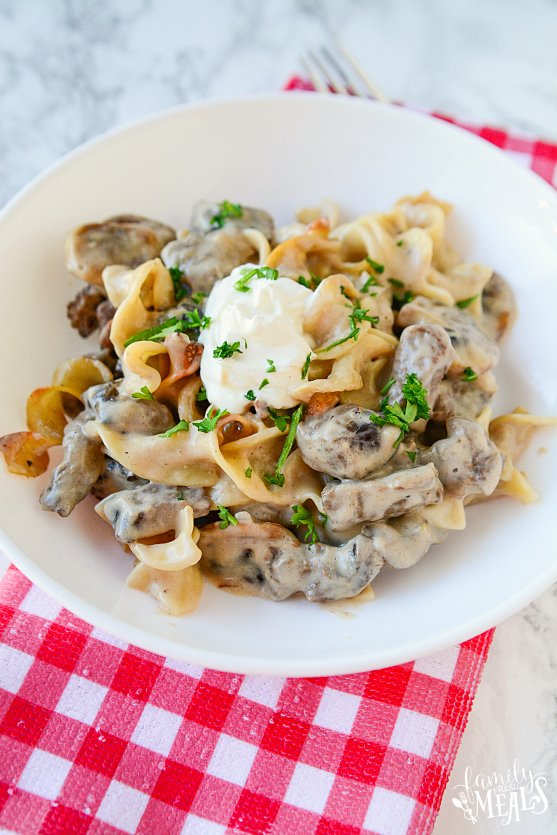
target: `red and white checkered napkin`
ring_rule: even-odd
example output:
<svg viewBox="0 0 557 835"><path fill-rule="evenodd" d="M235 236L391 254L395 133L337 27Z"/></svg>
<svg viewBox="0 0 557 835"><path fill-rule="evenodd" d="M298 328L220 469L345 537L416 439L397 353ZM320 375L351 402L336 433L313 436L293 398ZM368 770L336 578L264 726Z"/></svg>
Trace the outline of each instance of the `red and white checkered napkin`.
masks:
<svg viewBox="0 0 557 835"><path fill-rule="evenodd" d="M142 833L146 835L215 835L227 832L284 835L350 835L362 832L384 835L424 835L431 832L486 657L492 632L418 661L370 673L315 679L287 679L234 675L196 668L125 645L71 615L12 568L0 585L0 828L23 835ZM557 146L485 128L473 130L513 154L551 182L555 182Z"/></svg>

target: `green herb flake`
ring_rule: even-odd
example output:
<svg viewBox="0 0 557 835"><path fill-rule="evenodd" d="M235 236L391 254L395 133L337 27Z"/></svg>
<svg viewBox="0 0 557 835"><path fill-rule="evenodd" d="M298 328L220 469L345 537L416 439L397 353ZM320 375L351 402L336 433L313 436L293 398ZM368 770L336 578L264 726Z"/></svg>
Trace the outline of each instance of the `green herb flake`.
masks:
<svg viewBox="0 0 557 835"><path fill-rule="evenodd" d="M315 528L315 523L310 511L301 505L292 506L293 513L290 520L291 524L297 527L302 526L307 528L304 538L305 541L311 541L312 545L319 540Z"/></svg>
<svg viewBox="0 0 557 835"><path fill-rule="evenodd" d="M253 472L251 467L247 467L244 474L246 478L251 479L252 475L252 471Z"/></svg>
<svg viewBox="0 0 557 835"><path fill-rule="evenodd" d="M208 328L211 323L211 317L205 316L201 317L198 310L187 311L181 321L186 330L193 329L200 329L202 330Z"/></svg>
<svg viewBox="0 0 557 835"><path fill-rule="evenodd" d="M319 512L319 517L321 522L325 527L328 523L329 519L328 515L322 512Z"/></svg>
<svg viewBox="0 0 557 835"><path fill-rule="evenodd" d="M311 282L306 278L305 277L300 275L297 279L297 282L308 289L312 289L311 284Z"/></svg>
<svg viewBox="0 0 557 835"><path fill-rule="evenodd" d="M267 365L266 372L269 373L276 372L276 368L274 363L272 359L267 359Z"/></svg>
<svg viewBox="0 0 557 835"><path fill-rule="evenodd" d="M475 300L479 298L479 293L473 296L465 299L460 300L455 303L458 308L464 309L470 306Z"/></svg>
<svg viewBox="0 0 557 835"><path fill-rule="evenodd" d="M280 414L272 408L268 408L269 415L272 420L281 432L285 432L287 428L290 421L290 415L284 415Z"/></svg>
<svg viewBox="0 0 557 835"><path fill-rule="evenodd" d="M404 305L411 302L414 298L414 294L408 289L403 295L395 294L393 295L392 306L393 310L400 311Z"/></svg>
<svg viewBox="0 0 557 835"><path fill-rule="evenodd" d="M131 395L134 399L151 401L155 400L151 392L147 386L143 386L140 390L136 392Z"/></svg>
<svg viewBox="0 0 557 835"><path fill-rule="evenodd" d="M311 351L307 356L303 366L301 370L301 378L302 380L306 378L308 374L311 361Z"/></svg>
<svg viewBox="0 0 557 835"><path fill-rule="evenodd" d="M235 341L234 343L230 344L225 340L221 345L216 347L213 351L213 358L218 359L224 359L232 357L234 353L244 353L240 348L240 341Z"/></svg>
<svg viewBox="0 0 557 835"><path fill-rule="evenodd" d="M184 326L182 321L175 317L172 317L159 325L136 333L124 342L124 348L138 341L162 341L168 335L174 332L184 332Z"/></svg>
<svg viewBox="0 0 557 835"><path fill-rule="evenodd" d="M215 430L219 418L229 414L228 410L215 410L215 407L211 406L208 413L203 420L193 422L193 425L201 432L207 434Z"/></svg>
<svg viewBox="0 0 557 835"><path fill-rule="evenodd" d="M196 401L200 402L203 401L207 400L207 394L205 386L201 386L199 390L196 395Z"/></svg>
<svg viewBox="0 0 557 835"><path fill-rule="evenodd" d="M283 472L284 466L295 440L297 428L303 414L304 404L300 404L293 412L290 419L290 426L289 431L284 443L283 448L279 457L273 474L265 474L264 478L269 483L280 487L284 486L285 480Z"/></svg>
<svg viewBox="0 0 557 835"><path fill-rule="evenodd" d="M204 292L200 291L194 292L191 296L192 301L197 305L198 305L202 304L204 300L207 296L208 294Z"/></svg>
<svg viewBox="0 0 557 835"><path fill-rule="evenodd" d="M380 391L380 394L384 396L387 395L391 388L394 384L395 382L395 378L391 377L385 384Z"/></svg>
<svg viewBox="0 0 557 835"><path fill-rule="evenodd" d="M180 302L187 294L187 291L182 282L182 280L185 274L179 267L170 267L168 270L173 284L176 302Z"/></svg>
<svg viewBox="0 0 557 835"><path fill-rule="evenodd" d="M272 280L277 280L279 277L279 271L276 269L268 267L259 267L261 268L246 269L240 278L234 284L235 289L241 292L249 292L250 288L248 285L252 278Z"/></svg>
<svg viewBox="0 0 557 835"><path fill-rule="evenodd" d="M362 293L368 293L370 286L381 286L377 279L374 275L370 275L362 287L361 290Z"/></svg>
<svg viewBox="0 0 557 835"><path fill-rule="evenodd" d="M393 277L389 277L391 278L388 278L388 282L393 286L399 288L403 288L404 286L404 282L399 279Z"/></svg>
<svg viewBox="0 0 557 835"><path fill-rule="evenodd" d="M415 373L407 374L406 380L402 386L402 394L405 399L407 404L414 404L417 408L417 417L420 419L429 419L431 413L429 405L427 401L427 391Z"/></svg>
<svg viewBox="0 0 557 835"><path fill-rule="evenodd" d="M231 525L236 526L238 525L238 521L234 515L225 507L221 505L218 505L218 515L221 520L219 524L219 529L225 529Z"/></svg>
<svg viewBox="0 0 557 835"><path fill-rule="evenodd" d="M176 497L178 501L185 501L185 496L183 492L183 491L179 490L176 496Z"/></svg>
<svg viewBox="0 0 557 835"><path fill-rule="evenodd" d="M218 212L213 215L210 220L211 225L221 229L224 225L226 220L230 218L238 218L243 216L243 210L240 204L234 204L227 200L223 200L218 206Z"/></svg>
<svg viewBox="0 0 557 835"><path fill-rule="evenodd" d="M478 375L471 367L466 367L463 372L462 378L464 381L471 382L477 379Z"/></svg>
<svg viewBox="0 0 557 835"><path fill-rule="evenodd" d="M405 452L408 457L412 462L413 463L415 463L417 455L417 451L407 450L405 450Z"/></svg>
<svg viewBox="0 0 557 835"><path fill-rule="evenodd" d="M399 239L396 243L397 248L398 247L402 247L404 244L405 243L403 239Z"/></svg>
<svg viewBox="0 0 557 835"><path fill-rule="evenodd" d="M266 378L264 378L258 388L260 390L269 385L269 380Z"/></svg>
<svg viewBox="0 0 557 835"><path fill-rule="evenodd" d="M336 341L316 351L317 354L323 353L329 351L338 346L352 339L356 342L361 328L353 328L351 332L347 336Z"/></svg>
<svg viewBox="0 0 557 835"><path fill-rule="evenodd" d="M256 400L256 396L253 390L249 389L244 396L247 400L251 401L255 401Z"/></svg>
<svg viewBox="0 0 557 835"><path fill-rule="evenodd" d="M368 256L366 256L365 260L372 268L377 274L382 274L386 268L383 264L379 263Z"/></svg>
<svg viewBox="0 0 557 835"><path fill-rule="evenodd" d="M359 323L363 321L367 321L376 326L380 321L378 316L368 316L369 311L361 307L359 300L356 300L353 304L352 312L349 315L349 319L352 331L356 330Z"/></svg>
<svg viewBox="0 0 557 835"><path fill-rule="evenodd" d="M170 437L179 432L184 431L189 431L189 422L185 420L180 420L177 424L165 432L159 434L159 437L166 438Z"/></svg>

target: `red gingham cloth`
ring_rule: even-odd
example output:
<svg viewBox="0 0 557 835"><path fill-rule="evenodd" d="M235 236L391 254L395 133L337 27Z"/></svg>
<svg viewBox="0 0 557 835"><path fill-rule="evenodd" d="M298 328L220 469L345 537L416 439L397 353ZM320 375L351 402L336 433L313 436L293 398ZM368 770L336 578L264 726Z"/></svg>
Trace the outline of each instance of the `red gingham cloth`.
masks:
<svg viewBox="0 0 557 835"><path fill-rule="evenodd" d="M125 644L75 618L12 567L0 585L0 828L21 835L140 833L147 835L217 835L231 833L290 835L355 835L361 832L379 835L425 835L431 832L491 642L492 630L462 644L410 663L369 673L325 678L293 679L232 675L173 661ZM465 126L499 146L555 185L557 146L491 129Z"/></svg>

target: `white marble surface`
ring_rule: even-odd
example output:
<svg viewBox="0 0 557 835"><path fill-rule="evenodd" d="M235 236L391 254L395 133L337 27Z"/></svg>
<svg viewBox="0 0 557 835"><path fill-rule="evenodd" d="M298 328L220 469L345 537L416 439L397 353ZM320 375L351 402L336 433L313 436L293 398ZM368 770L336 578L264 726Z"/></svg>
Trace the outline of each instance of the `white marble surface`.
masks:
<svg viewBox="0 0 557 835"><path fill-rule="evenodd" d="M276 90L297 66L298 53L324 42L332 35L339 36L388 95L421 107L440 110L467 120L526 130L557 141L557 2L553 0L388 0L181 0L0 0L0 205L5 202L38 171L80 142L109 128L173 104L213 96ZM557 832L557 595L555 588L499 627L450 783L460 782L468 764L476 771L508 770L517 757L525 767L551 773L550 810L540 817L528 816L507 832L534 835ZM450 790L445 797L434 835L457 835L471 830L482 835L501 832L500 821L482 819L473 828L450 803Z"/></svg>

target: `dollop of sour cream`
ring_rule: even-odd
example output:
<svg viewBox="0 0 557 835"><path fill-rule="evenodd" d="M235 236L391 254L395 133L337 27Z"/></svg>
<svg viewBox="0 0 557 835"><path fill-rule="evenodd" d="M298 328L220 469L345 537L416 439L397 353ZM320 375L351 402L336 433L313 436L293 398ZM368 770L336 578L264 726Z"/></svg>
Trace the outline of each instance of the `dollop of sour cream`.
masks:
<svg viewBox="0 0 557 835"><path fill-rule="evenodd" d="M250 390L273 408L289 408L298 404L290 392L302 383L301 371L312 348L311 339L303 330L305 306L313 292L288 277L279 276L276 280L254 277L247 283L247 293L236 289L235 284L248 270L257 269L255 265L247 264L233 270L231 274L215 284L206 302L205 314L211 318L210 326L201 331L199 340L204 346L200 369L209 402L232 413L242 413L252 404L245 396ZM213 351L226 341L230 345L238 341L241 352L224 359L214 358ZM276 370L268 370L272 365Z"/></svg>

